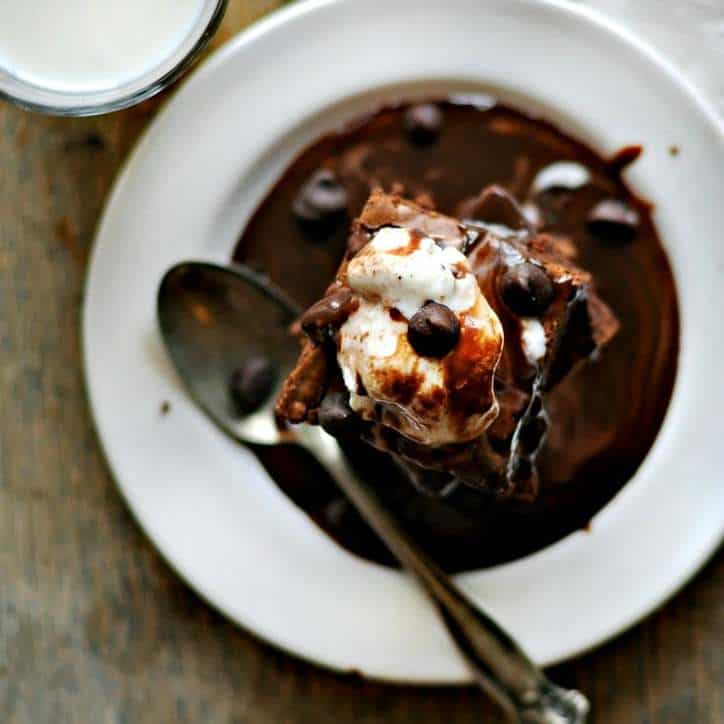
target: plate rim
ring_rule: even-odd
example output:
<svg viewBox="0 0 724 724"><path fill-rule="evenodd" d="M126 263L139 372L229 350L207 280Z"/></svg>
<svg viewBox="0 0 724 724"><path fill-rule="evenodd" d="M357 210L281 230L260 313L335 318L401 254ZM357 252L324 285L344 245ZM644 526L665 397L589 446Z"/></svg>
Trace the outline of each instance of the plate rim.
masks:
<svg viewBox="0 0 724 724"><path fill-rule="evenodd" d="M268 644L297 658L326 669L345 673L356 672L368 680L398 685L443 686L473 683L469 676L430 679L373 673L337 666L275 635L241 619L217 604L200 583L178 562L174 553L154 534L141 509L116 472L112 454L100 428L98 406L93 394L90 369L88 296L99 248L98 239L102 237L111 211L121 197L136 165L144 154L155 126L161 116L183 103L185 92L196 87L243 48L296 18L329 6L353 4L354 0L298 0L293 4L278 8L228 40L205 60L161 107L152 121L144 130L120 167L97 224L85 278L81 319L81 349L84 389L89 405L94 433L114 483L128 510L147 539L173 571L206 603L236 625ZM687 97L717 133L724 146L724 120L702 92L673 64L647 42L612 18L591 7L572 4L566 0L535 0L538 5L547 5L562 13L590 22L603 32L617 36L653 65L665 73ZM651 598L652 604L642 606L605 635L546 662L546 667L582 655L604 644L632 627L663 606L695 577L718 550L724 537L724 519L717 536L701 546L696 555L689 556L688 572L658 595ZM538 551L529 556L507 563L484 569L484 573L507 569L537 555ZM482 571L470 571L455 576L462 581ZM569 540L575 532L542 550L549 550ZM511 0L520 5L531 5L533 0ZM660 445L660 433L647 457Z"/></svg>

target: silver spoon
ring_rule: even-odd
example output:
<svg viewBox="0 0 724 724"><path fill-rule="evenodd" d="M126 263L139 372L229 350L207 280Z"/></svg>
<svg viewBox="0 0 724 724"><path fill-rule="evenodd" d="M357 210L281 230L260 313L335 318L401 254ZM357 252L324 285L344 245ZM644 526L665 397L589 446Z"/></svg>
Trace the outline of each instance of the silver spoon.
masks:
<svg viewBox="0 0 724 724"><path fill-rule="evenodd" d="M418 580L437 610L479 685L500 703L512 722L531 724L584 724L590 707L583 693L554 686L507 633L483 612L415 543L381 504L372 489L352 471L335 440L319 428L300 424L291 432L279 432L272 414L274 395L255 413L239 419L230 401L228 387L231 374L251 355L264 355L274 363L281 379L293 366L299 348L288 332L288 325L301 314L296 304L261 276L243 266L225 267L199 262L188 262L173 267L163 278L158 294L158 319L167 350L191 396L222 430L240 442L259 446L294 442L309 449L327 468L337 484L402 565Z"/></svg>

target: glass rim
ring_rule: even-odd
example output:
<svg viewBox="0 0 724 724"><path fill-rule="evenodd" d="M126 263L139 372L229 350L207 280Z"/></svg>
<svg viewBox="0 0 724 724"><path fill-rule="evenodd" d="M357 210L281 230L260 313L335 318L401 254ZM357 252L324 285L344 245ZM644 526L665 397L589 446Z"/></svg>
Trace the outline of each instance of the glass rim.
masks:
<svg viewBox="0 0 724 724"><path fill-rule="evenodd" d="M0 66L0 97L24 109L49 115L77 117L99 115L127 108L151 97L168 87L191 67L216 31L224 15L229 0L205 0L198 19L174 52L160 63L136 78L111 88L88 91L66 91L49 88L21 79Z"/></svg>

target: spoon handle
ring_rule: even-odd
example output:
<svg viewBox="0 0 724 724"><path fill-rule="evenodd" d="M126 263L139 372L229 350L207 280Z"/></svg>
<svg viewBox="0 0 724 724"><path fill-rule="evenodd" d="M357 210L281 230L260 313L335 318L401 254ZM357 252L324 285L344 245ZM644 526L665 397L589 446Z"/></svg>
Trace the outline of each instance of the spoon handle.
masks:
<svg viewBox="0 0 724 724"><path fill-rule="evenodd" d="M340 487L370 526L379 536L407 570L415 576L436 606L447 629L470 668L479 686L496 699L507 713L511 721L523 724L584 724L589 710L589 703L581 692L561 688L551 683L523 652L516 642L477 606L413 541L394 518L381 504L372 489L351 470L335 440L322 433L300 441L312 450L327 467Z"/></svg>

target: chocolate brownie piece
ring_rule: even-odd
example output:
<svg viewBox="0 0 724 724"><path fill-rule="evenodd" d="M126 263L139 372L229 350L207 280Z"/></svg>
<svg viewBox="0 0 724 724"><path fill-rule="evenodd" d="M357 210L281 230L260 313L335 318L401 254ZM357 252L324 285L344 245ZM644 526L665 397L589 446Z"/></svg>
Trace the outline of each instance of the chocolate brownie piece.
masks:
<svg viewBox="0 0 724 724"><path fill-rule="evenodd" d="M576 246L570 239L535 232L516 200L498 186L485 189L479 196L460 205L463 221L438 213L422 204L377 190L372 193L358 218L352 224L346 254L326 295L305 314L301 325L307 333L297 367L288 377L277 406L279 416L292 422L317 422L318 408L330 388L337 397L344 388L336 358L336 334L346 319L346 265L383 226L402 227L433 239L441 246L453 246L466 254L483 294L503 325L505 341L503 353L495 374L495 391L499 407L497 418L481 437L465 443L433 447L414 442L387 425L383 417L359 427L363 440L390 455L408 474L411 481L426 491L448 491L457 481L505 496L531 500L537 493L536 457L545 439L548 422L544 404L545 393L613 338L619 322L597 294L592 276L575 264Z"/></svg>

